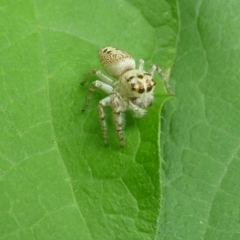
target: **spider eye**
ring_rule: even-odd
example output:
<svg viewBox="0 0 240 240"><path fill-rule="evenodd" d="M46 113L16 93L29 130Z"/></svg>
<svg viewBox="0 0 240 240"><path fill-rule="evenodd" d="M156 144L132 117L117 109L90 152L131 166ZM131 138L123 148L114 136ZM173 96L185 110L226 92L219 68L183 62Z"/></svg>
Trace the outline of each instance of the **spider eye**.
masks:
<svg viewBox="0 0 240 240"><path fill-rule="evenodd" d="M147 88L147 92L151 91L152 90L152 86L149 85Z"/></svg>
<svg viewBox="0 0 240 240"><path fill-rule="evenodd" d="M138 92L141 93L142 93L146 90L143 88L144 87L140 88Z"/></svg>
<svg viewBox="0 0 240 240"><path fill-rule="evenodd" d="M134 76L132 76L128 78L127 81L128 82L134 78Z"/></svg>
<svg viewBox="0 0 240 240"><path fill-rule="evenodd" d="M131 88L134 92L136 90L135 85L133 82L131 85Z"/></svg>

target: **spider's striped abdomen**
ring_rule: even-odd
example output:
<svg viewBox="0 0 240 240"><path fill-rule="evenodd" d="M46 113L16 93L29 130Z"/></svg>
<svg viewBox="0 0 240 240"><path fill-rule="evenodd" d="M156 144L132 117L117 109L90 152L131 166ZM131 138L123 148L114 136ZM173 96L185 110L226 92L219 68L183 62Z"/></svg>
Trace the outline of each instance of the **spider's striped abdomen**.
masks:
<svg viewBox="0 0 240 240"><path fill-rule="evenodd" d="M111 47L105 47L99 50L99 58L102 65L106 72L112 76L118 79L121 75L130 70L132 70L136 68L136 66L135 61L131 55L124 51Z"/></svg>

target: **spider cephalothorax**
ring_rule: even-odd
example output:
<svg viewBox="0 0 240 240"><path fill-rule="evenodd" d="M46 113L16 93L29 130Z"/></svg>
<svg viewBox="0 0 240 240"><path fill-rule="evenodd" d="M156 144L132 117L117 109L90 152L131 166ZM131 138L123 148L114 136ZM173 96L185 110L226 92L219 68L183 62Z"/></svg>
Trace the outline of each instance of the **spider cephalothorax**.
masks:
<svg viewBox="0 0 240 240"><path fill-rule="evenodd" d="M100 80L96 80L90 85L85 104L82 110L84 111L87 107L92 93L96 87L110 95L100 101L98 107L98 112L102 130L104 144L107 145L107 137L105 115L103 109L106 106L111 106L116 130L120 145L124 146L123 134L122 132L123 124L122 113L129 109L138 117L142 117L146 111L145 108L152 105L154 88L156 84L153 78L154 71L157 71L164 82L167 92L172 95L173 94L168 84L167 80L158 66L152 65L148 72L143 70L144 65L144 61L140 59L138 68L137 70L134 58L124 51L111 47L106 47L99 50L99 58L103 67L107 73L118 80L114 81L102 73L98 70L93 70L88 74L86 76L82 83L83 85L86 81L87 77L94 74L98 76Z"/></svg>

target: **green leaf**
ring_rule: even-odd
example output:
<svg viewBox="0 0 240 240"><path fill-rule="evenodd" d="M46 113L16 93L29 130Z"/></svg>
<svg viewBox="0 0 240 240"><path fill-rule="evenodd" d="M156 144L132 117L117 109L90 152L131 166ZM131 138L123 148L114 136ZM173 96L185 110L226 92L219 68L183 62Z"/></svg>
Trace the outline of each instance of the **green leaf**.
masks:
<svg viewBox="0 0 240 240"><path fill-rule="evenodd" d="M240 106L240 78L239 74L240 56L240 35L239 31L240 25L239 17L240 11L240 2L236 0L230 2L224 1L179 1L180 31L176 57L171 76L175 83L176 101L169 101L163 113L164 119L162 127L162 152L165 162L162 166L163 180L163 203L160 220L158 239L199 240L197 239L214 240L240 239L240 214L239 210L240 196L240 152L239 148L240 124L239 118Z"/></svg>
<svg viewBox="0 0 240 240"><path fill-rule="evenodd" d="M118 144L109 109L106 111L108 124L109 146L103 147L101 131L97 116L97 103L107 95L99 91L95 92L86 113L81 113L81 108L84 103L87 87L79 84L84 75L93 68L101 68L97 56L97 50L101 47L108 45L120 48L132 54L137 61L141 58L145 59L147 68L153 63L159 64L165 71L170 69L174 58L177 33L176 4L159 1L65 1L61 0L37 1L4 0L0 4L1 19L0 24L0 121L1 125L0 140L0 239L65 239L154 239L156 235L161 201L159 172L160 166L159 150L160 120L160 111L165 100L170 97L164 92L160 78L156 76L157 85L154 104L143 119L135 119L126 112L125 142L127 146L122 150Z"/></svg>

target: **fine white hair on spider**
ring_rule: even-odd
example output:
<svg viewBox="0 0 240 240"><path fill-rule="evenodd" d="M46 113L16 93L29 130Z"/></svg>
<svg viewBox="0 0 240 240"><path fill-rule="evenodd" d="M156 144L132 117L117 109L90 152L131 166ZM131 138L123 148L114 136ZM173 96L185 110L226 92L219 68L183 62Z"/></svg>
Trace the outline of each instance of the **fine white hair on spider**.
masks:
<svg viewBox="0 0 240 240"><path fill-rule="evenodd" d="M170 88L167 78L164 75L160 67L156 65L152 65L148 71L144 71L144 60L140 59L138 68L136 68L136 63L132 56L126 52L112 47L104 47L99 50L99 56L100 62L106 72L118 80L114 81L99 70L94 69L87 74L81 83L82 85L86 82L88 77L95 74L100 80L96 80L92 82L87 93L85 103L81 111L85 111L89 103L92 93L96 87L107 93L109 96L101 100L98 105L98 113L101 125L104 145L107 145L107 129L104 111L104 106L109 106L112 108L114 124L119 142L122 147L124 146L123 131L123 118L122 113L128 110L132 111L136 117L142 117L146 112L145 108L151 106L153 101L153 91L156 84L153 79L153 75L155 71L159 74L164 83L166 91L171 95L174 95Z"/></svg>

